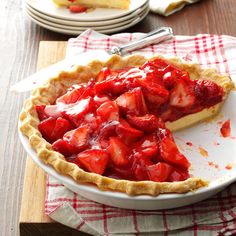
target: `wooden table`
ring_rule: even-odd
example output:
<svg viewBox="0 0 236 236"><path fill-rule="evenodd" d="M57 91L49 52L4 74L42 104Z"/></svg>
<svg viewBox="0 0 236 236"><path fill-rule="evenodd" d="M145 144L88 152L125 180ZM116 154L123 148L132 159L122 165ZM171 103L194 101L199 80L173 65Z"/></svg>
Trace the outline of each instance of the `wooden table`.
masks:
<svg viewBox="0 0 236 236"><path fill-rule="evenodd" d="M21 202L24 172L25 169L26 155L19 141L17 131L17 120L23 101L29 94L16 95L9 92L9 87L35 71L36 66L39 42L43 40L52 41L66 41L71 36L51 32L36 25L27 18L24 14L21 5L21 1L6 0L2 0L0 12L0 70L1 74L0 113L0 128L1 132L0 141L0 202L1 209L0 220L0 235L6 236L11 235L19 235L19 215ZM200 33L225 34L236 36L236 7L235 0L203 0L197 4L187 7L181 11L167 18L150 13L144 20L137 25L125 31L128 32L147 32L154 29L159 26L169 26L173 28L175 34L192 35Z"/></svg>

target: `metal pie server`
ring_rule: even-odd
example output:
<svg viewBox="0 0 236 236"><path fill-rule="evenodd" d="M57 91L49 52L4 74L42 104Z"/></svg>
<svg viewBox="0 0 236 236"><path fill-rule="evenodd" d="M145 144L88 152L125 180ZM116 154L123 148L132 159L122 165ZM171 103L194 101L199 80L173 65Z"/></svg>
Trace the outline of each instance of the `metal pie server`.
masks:
<svg viewBox="0 0 236 236"><path fill-rule="evenodd" d="M91 60L98 59L104 61L108 60L111 55L116 54L123 56L129 53L138 49L143 48L149 45L156 44L168 39L170 39L173 35L172 29L169 27L161 27L157 29L136 40L120 46L114 47L110 51L99 50L82 53L72 57L67 58L59 62L41 70L19 82L14 85L10 88L10 91L16 92L20 93L30 91L40 86L46 82L50 78L57 75L59 71L67 70L71 70L74 65L84 65L88 64Z"/></svg>

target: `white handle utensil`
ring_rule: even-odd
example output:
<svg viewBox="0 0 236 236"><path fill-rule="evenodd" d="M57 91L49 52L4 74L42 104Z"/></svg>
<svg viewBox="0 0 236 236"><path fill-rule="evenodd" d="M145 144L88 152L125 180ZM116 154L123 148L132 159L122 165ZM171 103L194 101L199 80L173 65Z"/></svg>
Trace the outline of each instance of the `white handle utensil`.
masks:
<svg viewBox="0 0 236 236"><path fill-rule="evenodd" d="M29 91L38 87L45 83L48 79L52 77L57 75L58 71L66 70L70 70L75 64L84 65L95 59L98 59L102 61L108 60L112 54L124 55L130 52L147 46L152 44L156 44L168 39L170 39L173 35L172 29L169 27L161 27L157 29L140 38L139 39L117 47L113 47L110 51L106 51L100 50L82 53L78 55L71 57L59 62L39 71L23 80L14 85L10 89L10 91L16 92L20 93ZM78 58L84 58L81 60L78 64ZM97 56L100 58L93 58Z"/></svg>

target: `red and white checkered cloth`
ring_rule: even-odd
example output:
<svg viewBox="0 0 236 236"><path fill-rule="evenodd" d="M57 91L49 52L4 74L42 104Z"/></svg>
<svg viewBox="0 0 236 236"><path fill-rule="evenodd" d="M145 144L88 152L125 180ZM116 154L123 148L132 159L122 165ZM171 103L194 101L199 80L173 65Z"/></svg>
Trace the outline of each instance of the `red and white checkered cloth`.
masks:
<svg viewBox="0 0 236 236"><path fill-rule="evenodd" d="M196 204L172 210L148 211L127 210L115 208L97 203L86 199L70 191L56 180L48 176L47 183L47 193L45 201L45 211L52 219L68 226L93 235L105 235L109 236L118 235L126 236L137 235L181 235L185 236L210 235L236 235L236 184L233 184L224 191L209 199ZM228 36L216 35L198 35L196 36L176 36L171 40L140 50L139 53L149 56L155 53L172 55L199 62L204 67L210 67L215 68L222 73L229 73L234 81L236 81L236 38ZM70 39L68 45L67 56L74 54L92 50L103 49L109 49L113 46L119 45L144 35L139 33L125 33L109 36L99 34L91 30L87 30L77 38Z"/></svg>

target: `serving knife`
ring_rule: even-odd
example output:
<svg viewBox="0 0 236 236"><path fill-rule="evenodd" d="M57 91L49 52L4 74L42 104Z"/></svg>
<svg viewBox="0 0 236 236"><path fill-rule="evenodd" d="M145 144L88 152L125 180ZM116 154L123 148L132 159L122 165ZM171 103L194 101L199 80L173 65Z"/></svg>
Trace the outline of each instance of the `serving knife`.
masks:
<svg viewBox="0 0 236 236"><path fill-rule="evenodd" d="M67 58L61 61L43 69L39 71L19 82L13 85L10 89L10 91L20 93L30 91L42 85L47 82L47 80L57 75L59 71L69 70L75 65L85 65L95 59L99 59L99 60L104 61L108 60L111 55L116 54L123 56L138 49L143 48L150 45L159 43L165 40L172 38L173 34L172 28L168 27L160 27L155 30L150 32L144 36L136 40L130 42L126 44L120 46L112 47L110 51L100 50L92 51L81 53L77 55ZM99 58L95 57L99 55Z"/></svg>

